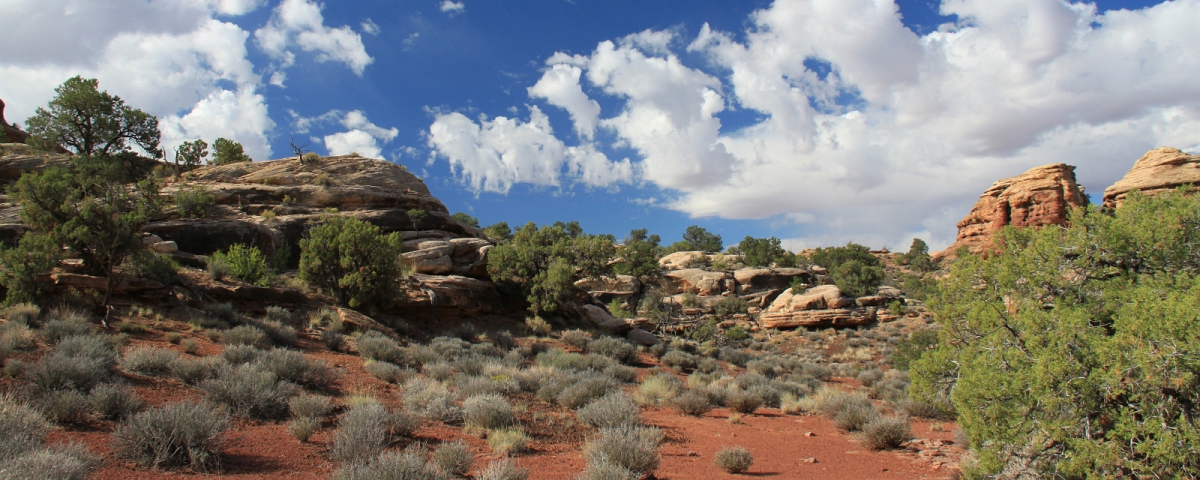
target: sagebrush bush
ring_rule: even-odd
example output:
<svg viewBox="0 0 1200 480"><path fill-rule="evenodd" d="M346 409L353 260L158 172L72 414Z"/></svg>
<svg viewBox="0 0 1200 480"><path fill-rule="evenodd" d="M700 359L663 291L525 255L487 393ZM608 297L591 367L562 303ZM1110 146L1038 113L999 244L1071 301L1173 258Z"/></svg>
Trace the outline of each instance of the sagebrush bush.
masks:
<svg viewBox="0 0 1200 480"><path fill-rule="evenodd" d="M212 377L215 373L214 369L216 364L225 362L222 357L189 358L185 357L179 357L172 361L169 367L173 375L182 382L189 385L194 385Z"/></svg>
<svg viewBox="0 0 1200 480"><path fill-rule="evenodd" d="M330 453L334 460L344 463L365 463L377 456L392 440L392 414L383 405L376 403L370 403L352 408L343 416L335 433Z"/></svg>
<svg viewBox="0 0 1200 480"><path fill-rule="evenodd" d="M333 473L334 480L445 480L450 477L446 474L427 462L417 450L412 448L402 451L390 451L366 460L348 465L344 465Z"/></svg>
<svg viewBox="0 0 1200 480"><path fill-rule="evenodd" d="M491 430L511 425L516 421L512 410L512 406L504 397L494 394L484 394L470 397L463 402L463 419L467 426Z"/></svg>
<svg viewBox="0 0 1200 480"><path fill-rule="evenodd" d="M496 453L507 454L515 454L524 452L527 448L528 439L528 435L523 431L515 429L503 429L490 432L487 439L489 447Z"/></svg>
<svg viewBox="0 0 1200 480"><path fill-rule="evenodd" d="M696 356L690 354L679 350L672 350L664 354L660 359L660 364L668 367L676 371L681 371L690 370L695 368L698 360Z"/></svg>
<svg viewBox="0 0 1200 480"><path fill-rule="evenodd" d="M328 397L316 395L301 395L293 398L289 401L289 408L293 416L297 417L322 418L330 414L334 407L332 400Z"/></svg>
<svg viewBox="0 0 1200 480"><path fill-rule="evenodd" d="M85 422L90 412L90 405L87 401L87 397L75 390L55 390L42 393L35 402L48 419L57 424L81 424Z"/></svg>
<svg viewBox="0 0 1200 480"><path fill-rule="evenodd" d="M913 437L911 431L908 418L895 416L881 416L873 419L862 426L859 438L866 446L877 450L894 449Z"/></svg>
<svg viewBox="0 0 1200 480"><path fill-rule="evenodd" d="M85 446L77 443L60 444L28 452L6 463L0 473L0 478L9 479L42 479L83 480L89 477L90 472L100 465L100 458Z"/></svg>
<svg viewBox="0 0 1200 480"><path fill-rule="evenodd" d="M456 405L457 395L440 382L420 377L415 377L404 383L402 396L404 404L409 411L430 419L444 421L452 421L461 417L461 408Z"/></svg>
<svg viewBox="0 0 1200 480"><path fill-rule="evenodd" d="M174 350L155 347L142 346L128 350L119 362L120 368L125 371L141 375L152 376L164 375L170 373L172 364L179 356L178 352Z"/></svg>
<svg viewBox="0 0 1200 480"><path fill-rule="evenodd" d="M267 336L264 331L254 326L248 325L241 325L225 331L221 333L220 338L221 342L227 345L244 345L259 348L267 348L270 344Z"/></svg>
<svg viewBox="0 0 1200 480"><path fill-rule="evenodd" d="M296 344L298 339L295 329L276 320L263 320L250 322L250 324L263 332L274 344L282 346L291 346Z"/></svg>
<svg viewBox="0 0 1200 480"><path fill-rule="evenodd" d="M608 462L642 475L652 474L658 468L660 457L656 450L664 437L660 429L648 427L623 426L611 428L600 429L598 433L585 444L584 454L589 463L596 462Z"/></svg>
<svg viewBox="0 0 1200 480"><path fill-rule="evenodd" d="M224 348L221 354L221 358L230 364L234 365L238 365L256 362L265 352L250 345L232 345Z"/></svg>
<svg viewBox="0 0 1200 480"><path fill-rule="evenodd" d="M87 321L86 317L78 316L72 316L64 318L57 318L52 314L49 320L44 323L40 330L43 338L48 344L55 344L65 338L75 336L88 336L96 333L96 327Z"/></svg>
<svg viewBox="0 0 1200 480"><path fill-rule="evenodd" d="M690 390L676 397L671 400L671 404L681 412L686 415L699 417L712 410L713 406L707 394L694 390Z"/></svg>
<svg viewBox="0 0 1200 480"><path fill-rule="evenodd" d="M88 402L98 418L105 420L121 420L137 412L143 407L144 403L130 387L107 384L103 384L92 389L88 396Z"/></svg>
<svg viewBox="0 0 1200 480"><path fill-rule="evenodd" d="M363 358L391 363L399 365L408 363L404 350L393 340L376 331L369 331L360 336L357 342L357 349L359 353Z"/></svg>
<svg viewBox="0 0 1200 480"><path fill-rule="evenodd" d="M298 440L303 443L307 442L316 431L320 429L321 423L320 419L301 416L293 419L287 425L289 434Z"/></svg>
<svg viewBox="0 0 1200 480"><path fill-rule="evenodd" d="M41 314L41 308L36 305L29 303L22 303L13 305L4 309L4 314L8 317L9 321L29 326L35 324Z"/></svg>
<svg viewBox="0 0 1200 480"><path fill-rule="evenodd" d="M735 411L744 414L752 414L764 405L764 399L760 394L748 390L732 389L725 395L724 404Z"/></svg>
<svg viewBox="0 0 1200 480"><path fill-rule="evenodd" d="M859 403L855 403L846 406L839 411L834 416L834 423L840 428L852 432L860 430L866 425L879 417L878 410L872 405Z"/></svg>
<svg viewBox="0 0 1200 480"><path fill-rule="evenodd" d="M140 250L129 257L123 265L122 269L126 275L152 280L167 285L176 284L179 265L172 257L157 254L148 250Z"/></svg>
<svg viewBox="0 0 1200 480"><path fill-rule="evenodd" d="M643 476L615 463L602 459L587 462L585 469L577 480L639 480Z"/></svg>
<svg viewBox="0 0 1200 480"><path fill-rule="evenodd" d="M338 372L331 367L324 360L314 359L297 351L277 349L265 352L258 357L257 363L260 367L273 373L279 380L294 383L310 389L319 390L328 390L332 388L338 377Z"/></svg>
<svg viewBox="0 0 1200 480"><path fill-rule="evenodd" d="M215 197L202 186L197 185L193 187L182 187L174 194L174 202L178 213L184 218L191 218L196 219L205 217L211 209L215 203Z"/></svg>
<svg viewBox="0 0 1200 480"><path fill-rule="evenodd" d="M49 354L44 356L37 364L26 371L26 375L33 384L43 390L53 390L72 389L88 392L97 384L106 381L110 375L110 368L116 364L115 350L100 337L88 335L64 337Z"/></svg>
<svg viewBox="0 0 1200 480"><path fill-rule="evenodd" d="M593 339L592 335L581 330L575 329L562 332L560 338L563 343L570 346L581 349L584 349Z"/></svg>
<svg viewBox="0 0 1200 480"><path fill-rule="evenodd" d="M918 400L902 400L896 404L897 409L907 415L913 417L936 420L945 419L950 419L943 408L932 403Z"/></svg>
<svg viewBox="0 0 1200 480"><path fill-rule="evenodd" d="M52 429L52 425L39 411L20 401L14 395L7 393L0 393L0 465L4 465L21 455L41 447L45 437Z"/></svg>
<svg viewBox="0 0 1200 480"><path fill-rule="evenodd" d="M365 362L364 369L370 375L388 383L395 384L399 384L405 382L416 374L415 370L403 368L389 362L383 361L369 361Z"/></svg>
<svg viewBox="0 0 1200 480"><path fill-rule="evenodd" d="M447 473L457 476L465 476L474 462L473 454L467 444L461 441L444 443L437 446L432 453L431 460L438 468Z"/></svg>
<svg viewBox="0 0 1200 480"><path fill-rule="evenodd" d="M288 400L297 393L297 388L290 382L280 381L274 373L252 364L247 364L236 367L227 367L222 369L215 378L201 382L198 387L206 393L210 400L228 406L234 415L262 419L271 419L283 417L288 412Z"/></svg>
<svg viewBox="0 0 1200 480"><path fill-rule="evenodd" d="M683 385L681 381L672 375L665 373L658 373L646 379L635 394L634 399L639 403L646 405L663 405L677 394Z"/></svg>
<svg viewBox="0 0 1200 480"><path fill-rule="evenodd" d="M526 468L517 466L514 461L508 458L502 458L491 462L475 476L476 480L525 480L530 476L530 471Z"/></svg>
<svg viewBox="0 0 1200 480"><path fill-rule="evenodd" d="M560 391L556 398L557 402L563 407L571 409L577 408L587 403L619 388L614 380L601 375L582 377L573 384Z"/></svg>
<svg viewBox="0 0 1200 480"><path fill-rule="evenodd" d="M206 403L192 403L184 402L155 407L134 415L121 424L113 433L113 443L121 455L153 468L180 465L203 471L217 463L221 445L221 437L226 428L229 418L225 412Z"/></svg>
<svg viewBox="0 0 1200 480"><path fill-rule="evenodd" d="M629 396L621 392L614 392L606 395L577 409L576 416L585 423L596 428L606 428L632 424L636 425L640 422L638 406Z"/></svg>
<svg viewBox="0 0 1200 480"><path fill-rule="evenodd" d="M738 446L732 447L725 447L721 449L715 454L714 459L715 465L729 473L735 474L742 473L749 469L753 462L753 457L750 451L743 447Z"/></svg>
<svg viewBox="0 0 1200 480"><path fill-rule="evenodd" d="M613 359L625 364L629 364L635 362L637 358L637 348L626 340L615 337L603 337L590 342L586 346L587 353L596 353Z"/></svg>

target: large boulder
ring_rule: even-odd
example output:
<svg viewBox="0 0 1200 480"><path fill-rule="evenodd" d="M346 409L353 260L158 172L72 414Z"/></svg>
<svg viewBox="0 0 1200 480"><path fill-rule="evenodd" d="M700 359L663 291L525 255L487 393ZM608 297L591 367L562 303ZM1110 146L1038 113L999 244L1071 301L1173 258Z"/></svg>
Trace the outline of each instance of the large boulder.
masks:
<svg viewBox="0 0 1200 480"><path fill-rule="evenodd" d="M1073 166L1059 163L1036 167L1018 176L999 180L983 193L968 215L958 223L958 234L955 243L945 250L932 255L935 261L955 257L959 248L966 247L973 253L979 253L993 247L994 235L1005 226L1030 227L1066 224L1068 213L1072 208L1086 206L1089 201L1083 190L1076 182Z"/></svg>
<svg viewBox="0 0 1200 480"><path fill-rule="evenodd" d="M675 252L667 255L658 260L660 267L666 270L678 270L685 269L698 264L707 262L708 258L705 252L695 251L685 251L681 252Z"/></svg>
<svg viewBox="0 0 1200 480"><path fill-rule="evenodd" d="M781 293L771 304L767 309L767 313L781 313L813 310L836 309L854 305L855 299L844 296L838 287L834 285L821 285L809 289L798 294L794 293L789 289Z"/></svg>
<svg viewBox="0 0 1200 480"><path fill-rule="evenodd" d="M411 277L416 283L407 287L397 309L414 317L430 314L431 307L436 311L436 315L456 317L462 317L501 312L504 308L504 303L493 282L457 275L435 275L415 274Z"/></svg>
<svg viewBox="0 0 1200 480"><path fill-rule="evenodd" d="M734 271L733 275L737 286L737 293L744 295L772 290L780 290L789 288L794 279L799 278L802 283L811 283L811 276L807 270L798 268L746 268Z"/></svg>
<svg viewBox="0 0 1200 480"><path fill-rule="evenodd" d="M1116 209L1132 190L1140 190L1143 194L1151 195L1189 185L1191 191L1200 190L1200 156L1187 154L1175 148L1161 147L1148 152L1137 161L1124 177L1104 191L1102 206L1106 209Z"/></svg>
<svg viewBox="0 0 1200 480"><path fill-rule="evenodd" d="M580 308L583 317L597 327L613 334L623 334L629 331L634 327L625 320L616 318L607 311L600 307L594 305L586 304Z"/></svg>
<svg viewBox="0 0 1200 480"><path fill-rule="evenodd" d="M876 310L872 308L857 308L855 309L833 309L800 311L787 313L767 313L759 316L759 322L762 327L779 329L804 327L815 328L838 327L851 327L870 324L876 321Z"/></svg>
<svg viewBox="0 0 1200 480"><path fill-rule="evenodd" d="M606 304L615 299L623 302L636 295L641 291L641 283L636 277L628 275L616 275L597 278L586 278L575 282L575 286L589 293L595 299Z"/></svg>
<svg viewBox="0 0 1200 480"><path fill-rule="evenodd" d="M724 291L726 276L724 272L713 272L695 268L690 268L668 272L662 276L662 284L664 292L670 295L686 292L691 292L701 296L710 296L719 295Z"/></svg>
<svg viewBox="0 0 1200 480"><path fill-rule="evenodd" d="M283 239L282 235L263 223L259 222L252 218L228 218L222 219L176 220L154 222L145 226L144 231L157 235L164 240L175 242L179 250L197 255L207 255L217 251L223 251L236 244L256 245L268 255L272 255Z"/></svg>

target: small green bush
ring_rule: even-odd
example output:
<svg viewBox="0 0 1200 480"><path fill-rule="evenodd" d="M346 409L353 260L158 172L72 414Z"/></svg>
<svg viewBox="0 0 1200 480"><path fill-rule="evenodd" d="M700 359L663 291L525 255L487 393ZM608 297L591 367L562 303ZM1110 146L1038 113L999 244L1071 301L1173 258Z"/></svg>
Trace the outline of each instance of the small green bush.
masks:
<svg viewBox="0 0 1200 480"><path fill-rule="evenodd" d="M264 352L250 345L231 345L224 348L221 354L221 358L225 360L228 364L237 365L251 363L257 361Z"/></svg>
<svg viewBox="0 0 1200 480"><path fill-rule="evenodd" d="M53 318L45 323L40 330L43 338L48 344L55 344L65 338L73 336L87 336L97 333L97 329L84 318L78 317L70 317L66 318Z"/></svg>
<svg viewBox="0 0 1200 480"><path fill-rule="evenodd" d="M343 416L335 433L330 453L334 460L344 463L365 463L376 456L391 443L393 437L391 428L392 424L392 414L382 404L370 403L353 408Z"/></svg>
<svg viewBox="0 0 1200 480"><path fill-rule="evenodd" d="M670 350L660 358L660 364L678 372L680 372L694 369L697 365L697 357L688 353L678 350Z"/></svg>
<svg viewBox="0 0 1200 480"><path fill-rule="evenodd" d="M262 320L260 321L253 321L248 324L262 331L275 345L284 346L291 346L296 345L298 338L295 329L276 320Z"/></svg>
<svg viewBox="0 0 1200 480"><path fill-rule="evenodd" d="M81 424L86 421L91 409L86 396L74 390L54 390L43 393L36 402L48 420L58 424L62 425L69 424Z"/></svg>
<svg viewBox="0 0 1200 480"><path fill-rule="evenodd" d="M715 455L714 460L715 465L729 473L734 474L742 473L749 469L753 462L753 457L750 451L739 446L721 448Z"/></svg>
<svg viewBox="0 0 1200 480"><path fill-rule="evenodd" d="M742 414L752 414L765 404L764 400L762 396L754 392L747 390L734 389L728 392L725 398L724 403L726 406Z"/></svg>
<svg viewBox="0 0 1200 480"><path fill-rule="evenodd" d="M642 475L652 474L658 467L660 459L657 449L663 438L662 432L657 428L629 426L600 429L597 435L585 443L584 454L589 464L605 462L611 463Z"/></svg>
<svg viewBox="0 0 1200 480"><path fill-rule="evenodd" d="M576 416L585 423L596 428L607 428L625 425L635 425L640 422L638 406L629 396L621 392L614 392L606 395L577 409Z"/></svg>
<svg viewBox="0 0 1200 480"><path fill-rule="evenodd" d="M148 250L138 250L121 266L125 274L136 277L152 280L167 285L176 284L179 265L175 260L167 256L158 255Z"/></svg>
<svg viewBox="0 0 1200 480"><path fill-rule="evenodd" d="M404 383L402 398L405 406L409 411L430 419L445 421L452 421L458 419L461 415L461 408L456 405L457 396L443 384L437 381L419 377L415 377Z"/></svg>
<svg viewBox="0 0 1200 480"><path fill-rule="evenodd" d="M215 204L215 197L202 186L183 186L174 194L174 202L177 210L182 217L195 219L204 218Z"/></svg>
<svg viewBox="0 0 1200 480"><path fill-rule="evenodd" d="M435 466L426 462L421 453L412 447L400 452L394 451L384 452L376 457L340 467L333 475L333 480L448 480L448 475L440 470Z"/></svg>
<svg viewBox="0 0 1200 480"><path fill-rule="evenodd" d="M834 282L843 293L852 297L858 297L876 294L884 278L884 273L881 267L872 265L852 259L846 261L829 272Z"/></svg>
<svg viewBox="0 0 1200 480"><path fill-rule="evenodd" d="M229 418L222 410L205 403L185 403L169 404L144 411L131 417L119 426L112 435L117 450L121 455L153 468L180 465L203 471L217 464L221 443L221 435L225 431Z"/></svg>
<svg viewBox="0 0 1200 480"><path fill-rule="evenodd" d="M213 358L222 360L221 357L211 357L195 359L183 357L179 357L172 361L170 365L171 373L180 381L188 385L194 385L206 379L211 378L214 374Z"/></svg>
<svg viewBox="0 0 1200 480"><path fill-rule="evenodd" d="M938 335L936 330L922 329L912 331L908 338L902 339L896 343L895 348L891 357L891 361L893 368L900 370L908 370L910 365L917 360L927 351L932 349L938 345Z"/></svg>
<svg viewBox="0 0 1200 480"><path fill-rule="evenodd" d="M248 346L260 348L267 348L270 344L267 336L264 331L256 327L249 325L241 325L220 333L220 338L221 342L227 345L234 346Z"/></svg>
<svg viewBox="0 0 1200 480"><path fill-rule="evenodd" d="M320 429L321 422L318 418L306 417L301 416L293 419L287 425L289 433L295 438L301 442L307 442L316 431Z"/></svg>
<svg viewBox="0 0 1200 480"><path fill-rule="evenodd" d="M866 425L879 417L878 411L873 405L861 403L855 403L846 406L839 411L834 416L834 423L840 428L852 432L860 430Z"/></svg>
<svg viewBox="0 0 1200 480"><path fill-rule="evenodd" d="M20 401L12 393L0 393L0 464L7 464L17 457L41 447L45 437L51 430L52 426L49 422L39 411Z"/></svg>
<svg viewBox="0 0 1200 480"><path fill-rule="evenodd" d="M328 390L332 388L338 377L338 373L323 360L315 359L296 351L280 349L264 352L257 360L257 364L264 369L274 374L279 380L294 383L310 389L321 390Z"/></svg>
<svg viewBox="0 0 1200 480"><path fill-rule="evenodd" d="M875 418L862 426L859 438L866 446L878 450L893 449L898 447L905 442L912 438L912 435L908 419L904 417L888 416Z"/></svg>
<svg viewBox="0 0 1200 480"><path fill-rule="evenodd" d="M4 479L48 479L83 480L89 477L90 472L100 465L100 458L86 447L77 443L70 443L65 445L60 444L28 452L6 463L0 474Z"/></svg>
<svg viewBox="0 0 1200 480"><path fill-rule="evenodd" d="M236 324L241 322L241 315L232 304L227 303L206 304L203 309L205 313L214 318L229 324Z"/></svg>
<svg viewBox="0 0 1200 480"><path fill-rule="evenodd" d="M645 405L662 405L677 395L679 391L683 386L681 381L672 375L665 373L658 373L646 379L639 388L633 398L639 403Z"/></svg>
<svg viewBox="0 0 1200 480"><path fill-rule="evenodd" d="M322 418L329 415L332 411L334 407L332 402L329 397L314 395L303 395L292 398L289 402L289 408L293 416L297 417Z"/></svg>
<svg viewBox="0 0 1200 480"><path fill-rule="evenodd" d="M747 302L739 297L731 294L722 298L714 308L714 313L720 317L729 317L735 314L747 313L749 306Z"/></svg>
<svg viewBox="0 0 1200 480"><path fill-rule="evenodd" d="M563 343L570 346L583 350L593 339L592 335L581 330L575 329L562 332L560 338Z"/></svg>
<svg viewBox="0 0 1200 480"><path fill-rule="evenodd" d="M357 346L360 356L368 359L396 364L408 364L404 350L393 340L378 332L372 331L365 333L358 339Z"/></svg>
<svg viewBox="0 0 1200 480"><path fill-rule="evenodd" d="M573 409L580 407L619 388L615 381L602 375L584 377L565 388L557 395L556 400L563 407Z"/></svg>
<svg viewBox="0 0 1200 480"><path fill-rule="evenodd" d="M415 370L402 368L394 364L383 361L368 361L364 366L365 371L370 375L391 384L399 384L405 382L416 374Z"/></svg>
<svg viewBox="0 0 1200 480"><path fill-rule="evenodd" d="M257 247L240 244L235 244L226 252L214 252L211 259L211 263L224 263L230 267L229 275L239 280L262 287L270 286L271 274L270 267L266 258Z"/></svg>

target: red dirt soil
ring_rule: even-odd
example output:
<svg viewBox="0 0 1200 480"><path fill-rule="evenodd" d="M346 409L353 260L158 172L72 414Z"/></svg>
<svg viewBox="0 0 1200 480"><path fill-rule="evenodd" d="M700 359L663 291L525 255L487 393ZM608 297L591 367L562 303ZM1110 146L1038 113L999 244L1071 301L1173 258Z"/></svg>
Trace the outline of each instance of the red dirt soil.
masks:
<svg viewBox="0 0 1200 480"><path fill-rule="evenodd" d="M930 431L931 422L913 420L913 433L918 439L911 448L877 452L861 445L852 435L839 431L828 418L817 416L786 416L776 409L760 409L756 414L743 416L739 425L728 422L729 409L717 409L699 418L684 416L671 408L643 407L644 422L664 429L665 440L660 449L662 460L655 479L739 478L724 472L712 463L716 452L726 446L742 446L754 454L754 465L743 476L756 477L826 479L952 479L960 449L950 444L955 425L944 421L941 431ZM114 456L110 438L115 422L95 422L83 426L55 430L48 439L52 443L80 442L104 457L103 465L92 474L95 479L145 479L225 478L310 479L328 478L337 467L327 456L336 420L332 419L305 444L289 435L285 421L257 421L235 420L227 433L219 472L201 473L178 469L154 471ZM591 430L580 424L569 410L542 402L532 395L520 395L513 403L526 405L518 416L529 434L531 451L515 457L516 463L529 469L533 479L575 479L585 467L581 446ZM343 370L332 395L368 394L393 407L399 406L400 388L367 375L358 356L328 351L313 338L303 338L297 349ZM443 442L463 440L476 452L474 474L502 455L493 453L479 435L467 435L461 427L428 424L415 432L414 439L401 441L400 449L415 441L431 447ZM203 397L201 393L172 379L123 374L145 402L154 405ZM201 343L200 355L217 354L221 347L197 332L188 332L183 322L154 322L156 331L132 334L128 347L147 345L181 350L161 338L164 331L177 331ZM657 367L644 364L639 378L652 373ZM916 446L931 444L938 447L917 453ZM856 382L843 380L837 383L850 390ZM653 357L643 354L639 360L653 364Z"/></svg>

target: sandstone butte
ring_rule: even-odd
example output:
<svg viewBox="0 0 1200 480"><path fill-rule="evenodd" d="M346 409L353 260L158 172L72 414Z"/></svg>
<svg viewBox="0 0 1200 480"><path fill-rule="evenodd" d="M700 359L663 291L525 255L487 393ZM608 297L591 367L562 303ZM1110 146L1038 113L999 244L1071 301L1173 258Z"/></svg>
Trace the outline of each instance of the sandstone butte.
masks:
<svg viewBox="0 0 1200 480"><path fill-rule="evenodd" d="M957 224L958 232L955 243L943 251L934 254L934 260L953 259L960 248L966 247L974 254L992 247L994 234L1009 224L1018 227L1032 227L1066 224L1068 215L1072 208L1086 206L1088 199L1081 186L1077 184L1073 166L1059 163L1045 165L1033 168L1020 175L997 181L981 195L967 216Z"/></svg>
<svg viewBox="0 0 1200 480"><path fill-rule="evenodd" d="M1103 209L1114 209L1119 206L1130 191L1139 190L1143 193L1150 195L1188 185L1192 191L1200 191L1200 156L1187 154L1177 149L1168 147L1161 147L1148 152L1137 161L1124 177L1103 191Z"/></svg>

